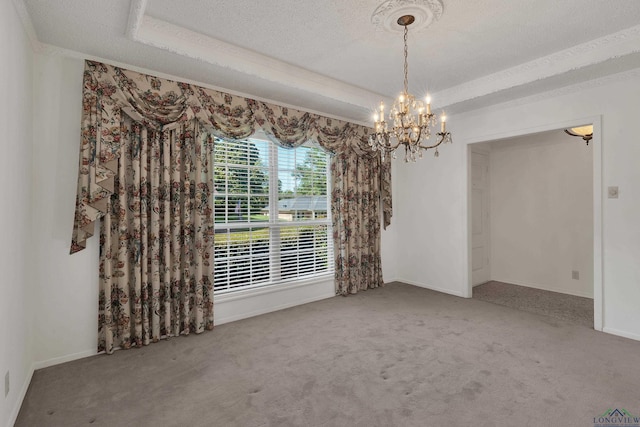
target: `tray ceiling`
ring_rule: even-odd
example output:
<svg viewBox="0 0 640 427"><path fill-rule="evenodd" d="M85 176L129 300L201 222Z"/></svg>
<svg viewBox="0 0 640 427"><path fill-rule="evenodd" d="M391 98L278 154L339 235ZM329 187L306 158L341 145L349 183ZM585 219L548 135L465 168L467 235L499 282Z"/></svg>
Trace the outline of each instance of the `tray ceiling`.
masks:
<svg viewBox="0 0 640 427"><path fill-rule="evenodd" d="M388 100L396 96L402 86L402 34L382 30L371 23L371 15L382 2L378 0L329 0L324 2L292 0L265 1L245 0L109 0L14 0L37 49L62 50L73 55L99 59L193 81L237 93L290 105L362 123L369 123L371 109L382 99ZM559 89L640 68L640 3L636 0L518 0L444 0L441 18L422 30L409 33L409 89L417 95L430 90L436 107L452 112L459 112ZM395 0L388 3L400 5L434 0Z"/></svg>

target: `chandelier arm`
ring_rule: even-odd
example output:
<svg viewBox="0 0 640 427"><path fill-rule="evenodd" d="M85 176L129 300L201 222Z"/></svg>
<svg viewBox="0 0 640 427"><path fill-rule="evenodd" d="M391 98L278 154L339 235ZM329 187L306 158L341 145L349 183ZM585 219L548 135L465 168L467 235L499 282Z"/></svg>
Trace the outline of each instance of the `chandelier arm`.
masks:
<svg viewBox="0 0 640 427"><path fill-rule="evenodd" d="M387 145L383 143L378 140L376 140L377 145L382 149L389 152L396 150L400 145L401 144L398 140L398 143L394 145L388 144L390 145Z"/></svg>
<svg viewBox="0 0 640 427"><path fill-rule="evenodd" d="M386 147L385 148L389 151L393 151L397 149L401 144L399 141L395 146L391 145L390 145Z"/></svg>
<svg viewBox="0 0 640 427"><path fill-rule="evenodd" d="M437 147L442 144L446 137L449 132L444 133L442 132L438 132L437 135L440 136L440 140L436 143L433 145L429 146L425 146L421 144L418 147L425 150L432 149Z"/></svg>

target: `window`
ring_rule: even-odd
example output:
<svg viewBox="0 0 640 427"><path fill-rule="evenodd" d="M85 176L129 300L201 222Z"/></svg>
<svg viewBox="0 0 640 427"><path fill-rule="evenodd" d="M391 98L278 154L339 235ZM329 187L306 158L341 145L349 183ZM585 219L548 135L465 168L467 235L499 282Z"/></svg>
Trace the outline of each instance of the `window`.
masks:
<svg viewBox="0 0 640 427"><path fill-rule="evenodd" d="M269 141L258 139L236 140L216 139L214 151L214 209L215 227L214 260L214 291L220 293L327 275L333 273L332 237L328 198L330 181L329 155L320 148L308 144L292 149L283 148Z"/></svg>

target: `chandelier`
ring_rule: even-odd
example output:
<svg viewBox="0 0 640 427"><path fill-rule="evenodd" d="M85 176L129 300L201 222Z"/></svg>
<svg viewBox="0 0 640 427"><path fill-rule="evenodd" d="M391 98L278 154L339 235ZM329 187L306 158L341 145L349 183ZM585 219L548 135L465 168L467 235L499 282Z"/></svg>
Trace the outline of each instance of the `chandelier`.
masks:
<svg viewBox="0 0 640 427"><path fill-rule="evenodd" d="M431 128L437 125L436 115L431 110L431 98L427 95L424 102L408 92L408 49L407 44L408 26L413 23L415 19L413 15L404 15L397 19L397 24L404 27L404 88L402 92L392 105L388 115L388 122L385 118L385 107L383 101L374 115L374 133L369 136L369 144L373 151L380 151L383 158L389 153L396 159L396 149L403 145L405 149L405 162L416 162L416 156L422 159L423 151L435 149L434 155L438 157L438 147L443 143L452 143L451 133L446 131L446 116L442 113L440 132L436 132L437 140L431 146L425 141L431 138Z"/></svg>

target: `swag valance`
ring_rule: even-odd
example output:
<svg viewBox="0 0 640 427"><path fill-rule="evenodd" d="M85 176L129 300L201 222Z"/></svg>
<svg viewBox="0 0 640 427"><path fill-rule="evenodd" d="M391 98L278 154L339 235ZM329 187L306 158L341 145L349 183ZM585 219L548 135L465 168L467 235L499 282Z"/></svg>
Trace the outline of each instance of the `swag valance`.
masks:
<svg viewBox="0 0 640 427"><path fill-rule="evenodd" d="M334 154L353 150L361 157L378 156L369 152L367 142L369 128L350 123L189 84L177 82L131 71L93 61L86 61L84 74L82 127L80 162L75 219L71 248L71 254L86 247L86 240L94 234L94 223L106 213L107 201L113 192L123 138L121 126L122 118L126 116L150 129L161 132L194 120L217 137L246 138L261 128L268 136L281 145L295 147L311 139ZM381 195L383 202L383 225L388 226L391 216L390 169L388 159L381 169Z"/></svg>

